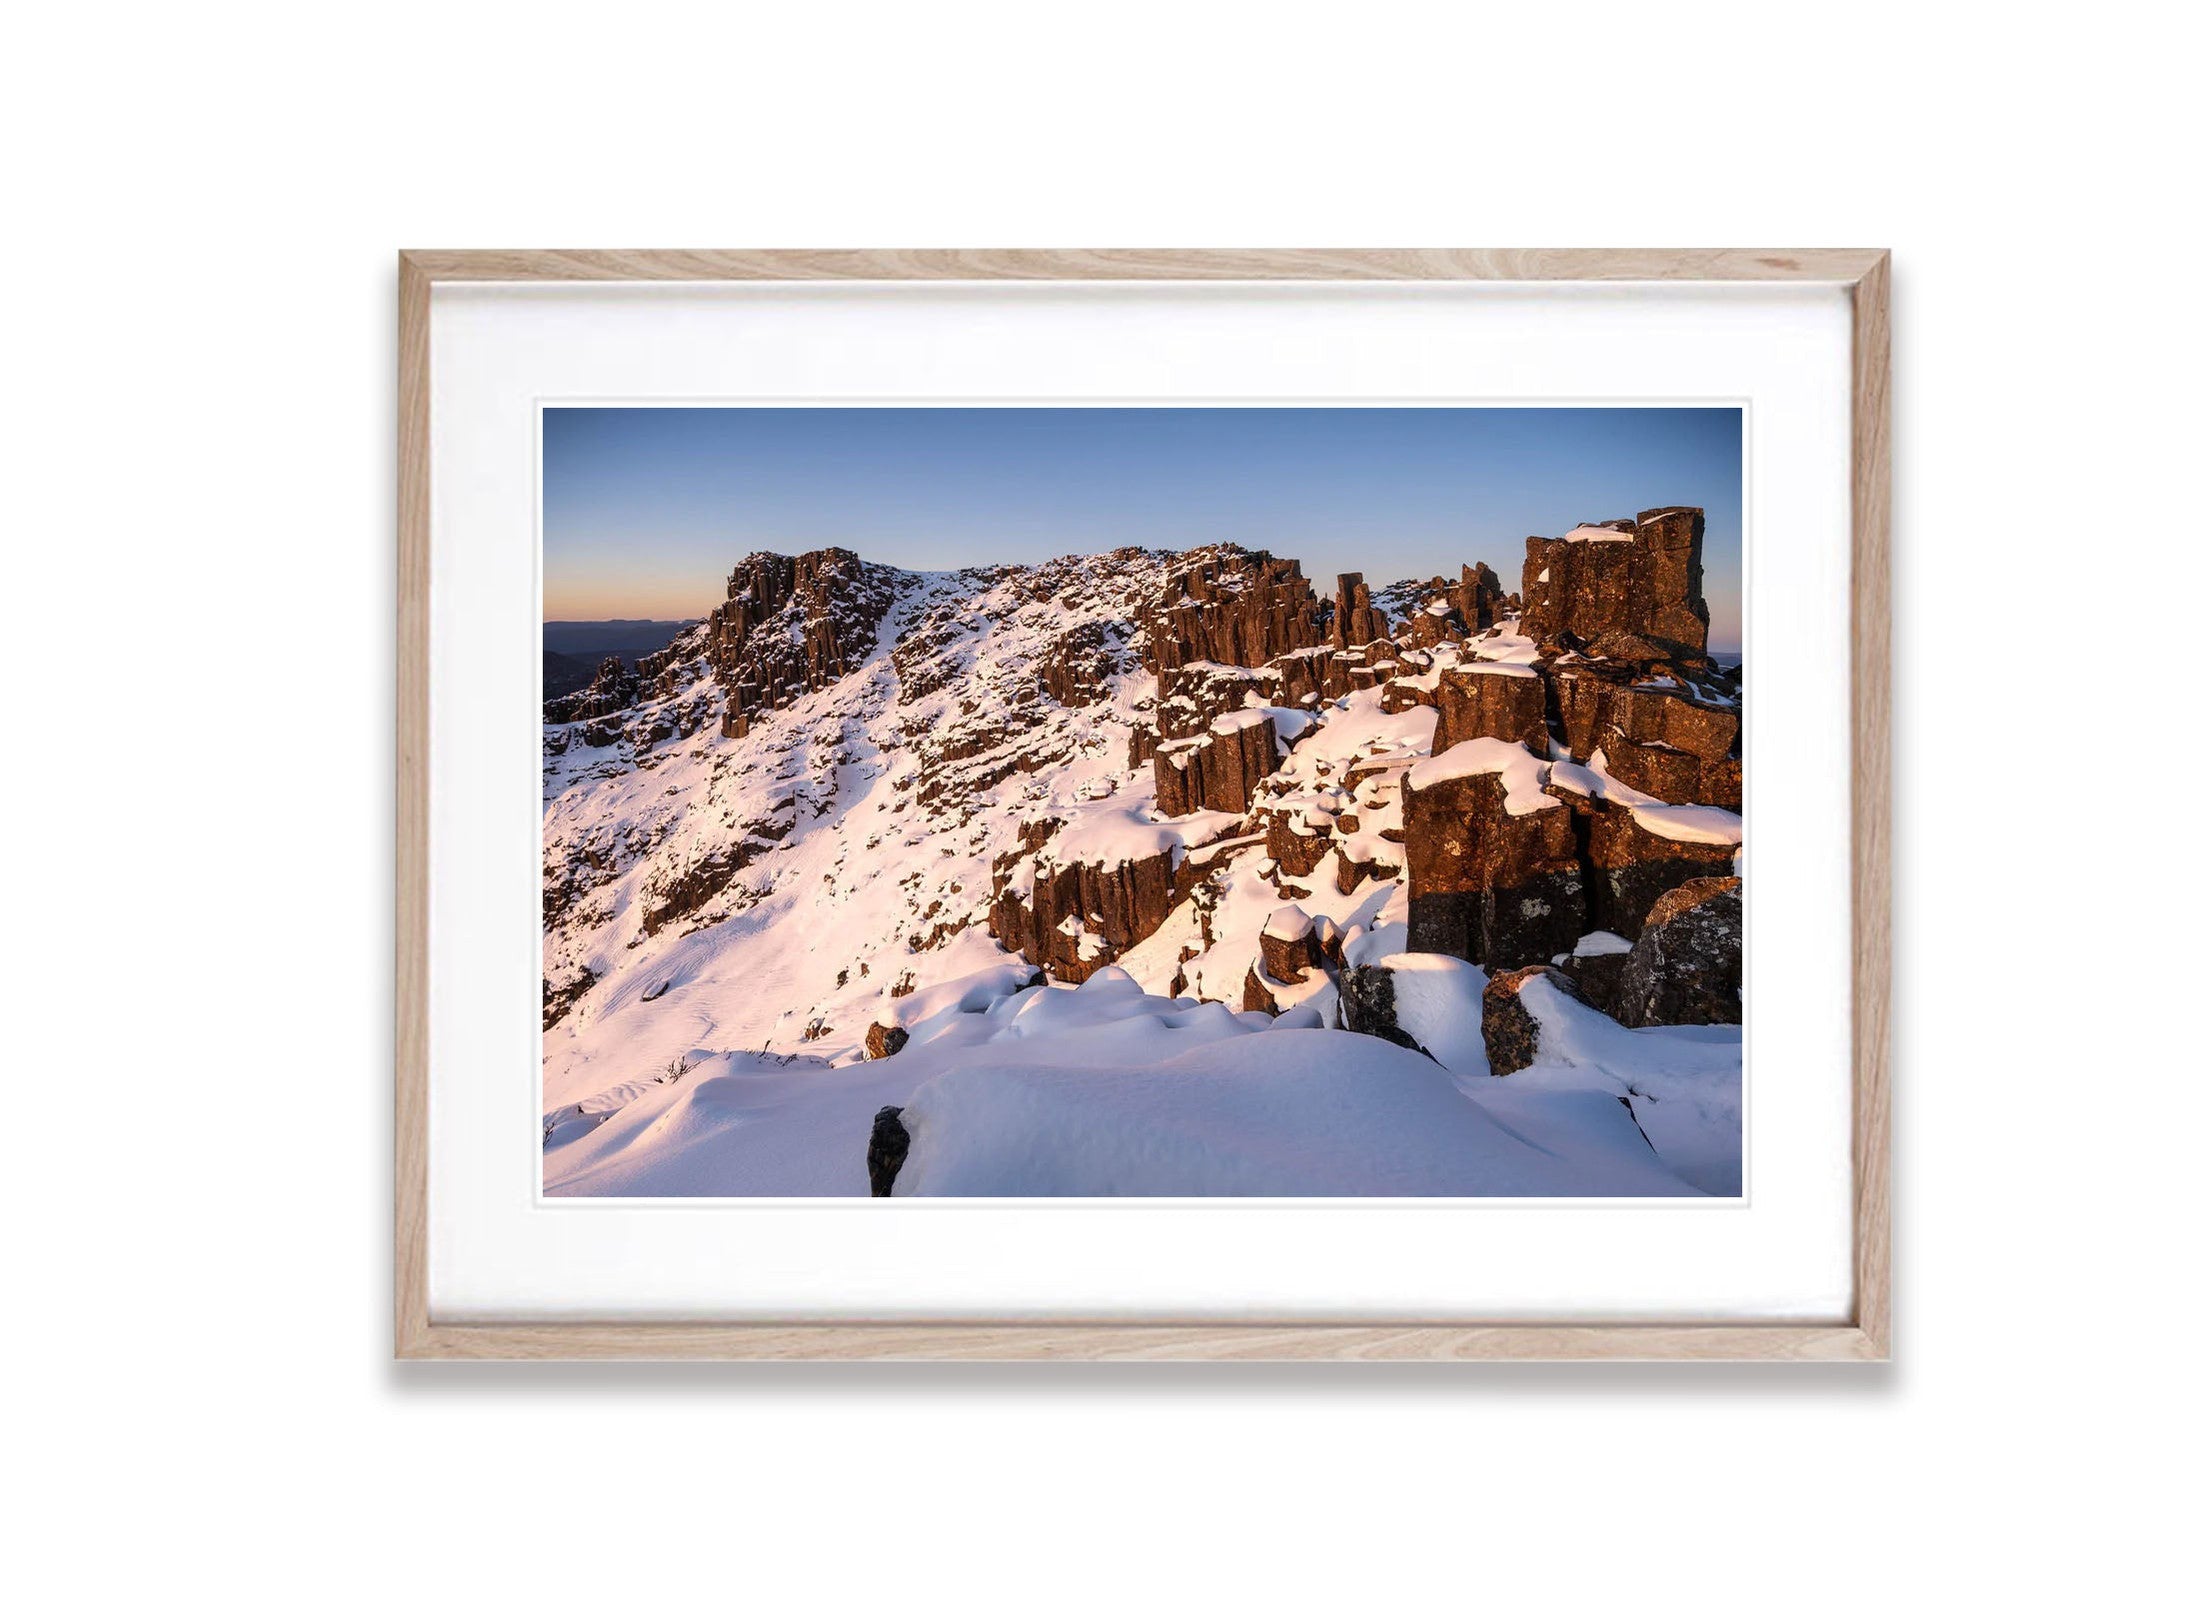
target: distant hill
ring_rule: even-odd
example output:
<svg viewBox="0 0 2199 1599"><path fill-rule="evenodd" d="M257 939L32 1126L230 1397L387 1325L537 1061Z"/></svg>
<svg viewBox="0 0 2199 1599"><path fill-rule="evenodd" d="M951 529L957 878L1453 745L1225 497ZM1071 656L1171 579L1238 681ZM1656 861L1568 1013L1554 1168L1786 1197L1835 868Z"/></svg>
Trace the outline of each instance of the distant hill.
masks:
<svg viewBox="0 0 2199 1599"><path fill-rule="evenodd" d="M644 654L663 648L677 632L693 624L694 619L670 621L616 619L583 621L546 621L543 625L543 646L546 651L575 655Z"/></svg>
<svg viewBox="0 0 2199 1599"><path fill-rule="evenodd" d="M546 700L562 697L588 685L601 661L617 654L629 662L664 648L678 632L694 624L692 620L673 621L613 619L592 621L548 621L543 624L543 695Z"/></svg>

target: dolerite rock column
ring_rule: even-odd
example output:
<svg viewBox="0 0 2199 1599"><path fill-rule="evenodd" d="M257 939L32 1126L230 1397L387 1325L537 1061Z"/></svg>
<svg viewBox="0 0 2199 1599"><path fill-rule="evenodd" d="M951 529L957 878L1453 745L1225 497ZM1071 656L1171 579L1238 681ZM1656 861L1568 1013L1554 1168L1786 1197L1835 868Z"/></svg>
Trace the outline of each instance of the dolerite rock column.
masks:
<svg viewBox="0 0 2199 1599"><path fill-rule="evenodd" d="M1199 738L1159 746L1154 757L1156 808L1162 815L1181 816L1205 809L1248 813L1259 782L1282 766L1275 720L1258 711L1243 711L1220 719L1213 730Z"/></svg>
<svg viewBox="0 0 2199 1599"><path fill-rule="evenodd" d="M1614 1015L1627 1027L1742 1022L1742 880L1724 877L1695 879L1661 896L1654 905L1621 974Z"/></svg>
<svg viewBox="0 0 2199 1599"><path fill-rule="evenodd" d="M1338 591L1330 633L1331 643L1344 648L1366 645L1375 639L1389 637L1388 618L1373 603L1371 590L1360 573L1339 574Z"/></svg>
<svg viewBox="0 0 2199 1599"><path fill-rule="evenodd" d="M1549 755L1545 686L1542 677L1529 667L1511 667L1501 663L1475 663L1444 669L1438 681L1436 695L1438 722L1433 748L1438 753L1471 739L1486 738L1522 743L1541 758Z"/></svg>
<svg viewBox="0 0 2199 1599"><path fill-rule="evenodd" d="M1408 949L1452 955L1493 969L1543 962L1571 947L1587 929L1587 907L1571 812L1562 804L1546 798L1518 815L1508 808L1506 778L1500 771L1477 771L1424 783L1409 775L1402 786L1409 894Z"/></svg>
<svg viewBox="0 0 2199 1599"><path fill-rule="evenodd" d="M1247 972L1243 1007L1272 1015L1280 1012L1274 988L1296 987L1322 968L1322 951L1315 923L1294 906L1289 906L1270 914L1260 933L1260 958Z"/></svg>
<svg viewBox="0 0 2199 1599"><path fill-rule="evenodd" d="M1317 644L1318 602L1297 561L1227 546L1197 553L1169 572L1161 594L1148 604L1140 618L1146 637L1146 664L1159 678L1199 660L1243 667L1259 667L1278 656Z"/></svg>
<svg viewBox="0 0 2199 1599"><path fill-rule="evenodd" d="M1695 878L1731 875L1735 845L1657 832L1628 807L1567 793L1561 798L1581 819L1590 926L1638 941L1650 911L1661 896Z"/></svg>
<svg viewBox="0 0 2199 1599"><path fill-rule="evenodd" d="M1641 512L1637 518L1600 524L1612 537L1572 539L1528 538L1522 580L1522 633L1551 646L1565 633L1589 642L1626 637L1649 641L1657 654L1700 659L1707 643L1708 610L1702 595L1703 512L1698 508L1674 507Z"/></svg>

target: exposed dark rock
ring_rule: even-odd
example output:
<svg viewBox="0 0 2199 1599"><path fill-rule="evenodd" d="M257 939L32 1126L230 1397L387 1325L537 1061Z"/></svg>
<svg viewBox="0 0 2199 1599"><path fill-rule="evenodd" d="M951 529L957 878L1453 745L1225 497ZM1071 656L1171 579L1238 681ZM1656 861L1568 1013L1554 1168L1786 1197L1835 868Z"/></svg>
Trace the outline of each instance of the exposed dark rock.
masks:
<svg viewBox="0 0 2199 1599"><path fill-rule="evenodd" d="M1219 728L1192 739L1161 744L1155 754L1156 809L1165 816L1186 815L1204 809L1249 812L1259 782L1283 764L1276 722L1253 711L1225 718Z"/></svg>
<svg viewBox="0 0 2199 1599"><path fill-rule="evenodd" d="M1742 1019L1742 884L1737 877L1708 877L1692 880L1662 895L1651 909L1621 976L1615 1016L1629 1027L1708 1023L1739 1023Z"/></svg>
<svg viewBox="0 0 2199 1599"><path fill-rule="evenodd" d="M1328 852L1333 842L1333 820L1327 813L1309 809L1276 810L1269 818L1266 839L1268 853L1283 874L1292 877L1308 877Z"/></svg>
<svg viewBox="0 0 2199 1599"><path fill-rule="evenodd" d="M1106 698L1113 675L1121 669L1120 629L1115 623L1087 622L1065 630L1045 654L1040 666L1040 680L1049 695L1061 705L1075 707L1089 705Z"/></svg>
<svg viewBox="0 0 2199 1599"><path fill-rule="evenodd" d="M868 658L876 643L876 627L898 592L893 573L866 565L851 550L828 548L793 557L760 551L742 559L727 580L727 600L707 618L707 657L726 694L722 729L731 736L743 736L748 724L742 719L788 704L810 690L834 682Z"/></svg>
<svg viewBox="0 0 2199 1599"><path fill-rule="evenodd" d="M1170 568L1161 591L1142 612L1148 668L1161 677L1201 660L1242 667L1260 667L1278 656L1316 644L1320 606L1296 561L1225 545L1191 552Z"/></svg>
<svg viewBox="0 0 2199 1599"><path fill-rule="evenodd" d="M901 1119L903 1107L886 1105L875 1114L866 1154L871 1196L875 1198L891 1197L894 1183L907 1158L911 1143L910 1134Z"/></svg>
<svg viewBox="0 0 2199 1599"><path fill-rule="evenodd" d="M1361 646L1389 635L1388 617L1373 602L1373 594L1360 573L1339 574L1338 589L1330 634L1331 641L1341 647Z"/></svg>
<svg viewBox="0 0 2199 1599"><path fill-rule="evenodd" d="M1703 512L1697 508L1673 507L1642 512L1637 518L1599 524L1625 536L1608 540L1528 539L1521 588L1525 606L1520 629L1528 636L1554 646L1563 632L1591 642L1636 637L1666 654L1700 658L1707 643L1708 612L1702 596ZM1598 643L1596 653L1615 653Z"/></svg>
<svg viewBox="0 0 2199 1599"><path fill-rule="evenodd" d="M1482 994L1482 1026L1483 1043L1493 1076L1508 1075L1533 1065L1539 1037L1539 1025L1522 1000L1519 991L1530 979L1541 977L1569 996L1579 997L1573 984L1559 971L1539 964L1492 974Z"/></svg>
<svg viewBox="0 0 2199 1599"><path fill-rule="evenodd" d="M1394 975L1388 968L1374 964L1343 967L1339 974L1340 1018L1345 1029L1386 1039L1407 1048L1419 1049L1419 1043L1398 1025L1395 1004Z"/></svg>
<svg viewBox="0 0 2199 1599"><path fill-rule="evenodd" d="M1542 678L1530 671L1491 670L1485 665L1446 668L1439 679L1436 698L1439 719L1433 748L1438 753L1466 740L1484 737L1522 743L1541 757L1549 754L1545 690Z"/></svg>
<svg viewBox="0 0 2199 1599"><path fill-rule="evenodd" d="M1709 805L1739 811L1742 807L1741 763L1733 760L1704 758L1662 743L1643 744L1607 730L1601 745L1610 775L1628 786L1668 803Z"/></svg>
<svg viewBox="0 0 2199 1599"><path fill-rule="evenodd" d="M1554 957L1552 961L1575 985L1583 1002L1607 1014L1616 1014L1619 986L1631 945L1609 933L1595 933L1581 943L1606 942L1615 947L1582 953L1579 946L1571 953Z"/></svg>
<svg viewBox="0 0 2199 1599"><path fill-rule="evenodd" d="M640 692L640 681L619 656L612 656L600 663L587 687L576 692L548 702L545 706L545 722L568 723L606 716L631 706Z"/></svg>
<svg viewBox="0 0 2199 1599"><path fill-rule="evenodd" d="M898 1026L875 1021L869 1027L865 1040L866 1057L870 1059L886 1058L898 1053L907 1044L908 1036L906 1030Z"/></svg>
<svg viewBox="0 0 2199 1599"><path fill-rule="evenodd" d="M572 1008L599 980L599 974L583 966L562 982L554 983L547 974L543 981L543 1028L547 1029L565 1016Z"/></svg>
<svg viewBox="0 0 2199 1599"><path fill-rule="evenodd" d="M1426 785L1405 781L1403 808L1409 894L1408 949L1449 954L1485 966L1515 966L1542 961L1571 948L1589 924L1571 812L1555 803L1516 815L1507 810L1505 778L1498 772L1478 772Z"/></svg>
<svg viewBox="0 0 2199 1599"><path fill-rule="evenodd" d="M642 931L650 936L668 924L699 911L726 888L766 845L785 833L783 827L771 834L759 829L757 834L736 844L721 846L699 859L670 868L643 882Z"/></svg>
<svg viewBox="0 0 2199 1599"><path fill-rule="evenodd" d="M1730 875L1735 849L1733 845L1670 838L1645 828L1630 807L1568 794L1560 795L1580 819L1584 832L1581 854L1586 867L1589 925L1637 941L1651 908L1664 893L1698 877Z"/></svg>

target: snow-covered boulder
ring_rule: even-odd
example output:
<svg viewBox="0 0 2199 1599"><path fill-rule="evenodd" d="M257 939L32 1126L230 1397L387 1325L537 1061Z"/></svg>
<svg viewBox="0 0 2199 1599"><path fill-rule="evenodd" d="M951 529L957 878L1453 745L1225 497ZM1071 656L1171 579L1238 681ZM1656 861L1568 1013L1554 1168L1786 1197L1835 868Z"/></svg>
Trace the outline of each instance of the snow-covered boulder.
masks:
<svg viewBox="0 0 2199 1599"><path fill-rule="evenodd" d="M1489 1071L1492 1076L1504 1076L1527 1069L1535 1063L1540 1027L1537 1016L1522 996L1522 991L1535 982L1546 984L1571 999L1578 999L1578 990L1562 973L1548 966L1535 965L1491 975L1481 995L1480 1028Z"/></svg>

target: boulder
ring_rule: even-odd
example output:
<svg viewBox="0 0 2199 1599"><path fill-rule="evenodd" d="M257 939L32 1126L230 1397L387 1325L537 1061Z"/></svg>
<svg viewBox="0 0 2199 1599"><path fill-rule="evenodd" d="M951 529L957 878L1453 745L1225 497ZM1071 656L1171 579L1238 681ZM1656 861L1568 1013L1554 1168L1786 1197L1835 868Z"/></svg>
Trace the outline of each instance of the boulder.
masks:
<svg viewBox="0 0 2199 1599"><path fill-rule="evenodd" d="M1606 1014L1616 1014L1620 982L1632 946L1627 940L1607 931L1592 931L1581 939L1570 953L1554 957L1551 964L1559 968L1576 987L1583 1002Z"/></svg>
<svg viewBox="0 0 2199 1599"><path fill-rule="evenodd" d="M1563 974L1547 966L1536 965L1492 974L1482 994L1481 1027L1484 1047L1492 1076L1508 1075L1533 1065L1539 1038L1539 1024L1521 999L1521 989L1532 980L1545 980L1570 997L1579 997L1576 988Z"/></svg>
<svg viewBox="0 0 2199 1599"><path fill-rule="evenodd" d="M1321 953L1314 923L1304 912L1293 906L1286 906L1269 915L1260 932L1261 963L1271 977L1284 985L1297 985L1321 965Z"/></svg>
<svg viewBox="0 0 2199 1599"><path fill-rule="evenodd" d="M909 1132L901 1119L903 1106L885 1106L875 1113L866 1155L871 1196L875 1198L890 1197L894 1183L908 1155L911 1143Z"/></svg>
<svg viewBox="0 0 2199 1599"><path fill-rule="evenodd" d="M1310 876L1332 846L1334 825L1332 815L1315 809L1278 810L1269 817L1266 839L1268 853L1283 874L1292 877Z"/></svg>
<svg viewBox="0 0 2199 1599"><path fill-rule="evenodd" d="M898 1053L908 1042L908 1034L904 1028L875 1020L869 1027L866 1037L866 1057L870 1059L882 1059Z"/></svg>
<svg viewBox="0 0 2199 1599"><path fill-rule="evenodd" d="M1636 639L1669 656L1701 657L1707 642L1708 611L1702 595L1703 512L1698 508L1672 507L1641 512L1638 517L1580 529L1562 539L1528 538L1521 590L1523 598L1522 633L1553 646L1564 632L1589 641ZM1614 653L1598 643L1592 653Z"/></svg>
<svg viewBox="0 0 2199 1599"><path fill-rule="evenodd" d="M1519 763L1533 764L1522 747L1487 740L1456 747L1450 758L1439 755L1404 781L1404 833L1409 891L1408 950L1444 953L1484 966L1514 967L1545 960L1571 948L1588 927L1586 898L1571 812L1520 772ZM1462 766L1455 757L1463 751L1471 758ZM1472 769L1487 753L1486 769Z"/></svg>
<svg viewBox="0 0 2199 1599"><path fill-rule="evenodd" d="M1437 753L1477 737L1522 743L1539 756L1549 756L1544 680L1529 667L1479 662L1443 670L1436 689L1438 721L1433 748Z"/></svg>
<svg viewBox="0 0 2199 1599"><path fill-rule="evenodd" d="M1742 1022L1742 883L1737 877L1706 877L1692 880L1660 896L1650 911L1622 971L1614 1015L1628 1027Z"/></svg>
<svg viewBox="0 0 2199 1599"><path fill-rule="evenodd" d="M1381 1038L1406 1048L1419 1049L1418 1042L1398 1025L1393 971L1379 964L1346 966L1339 972L1340 1018L1345 1029Z"/></svg>

